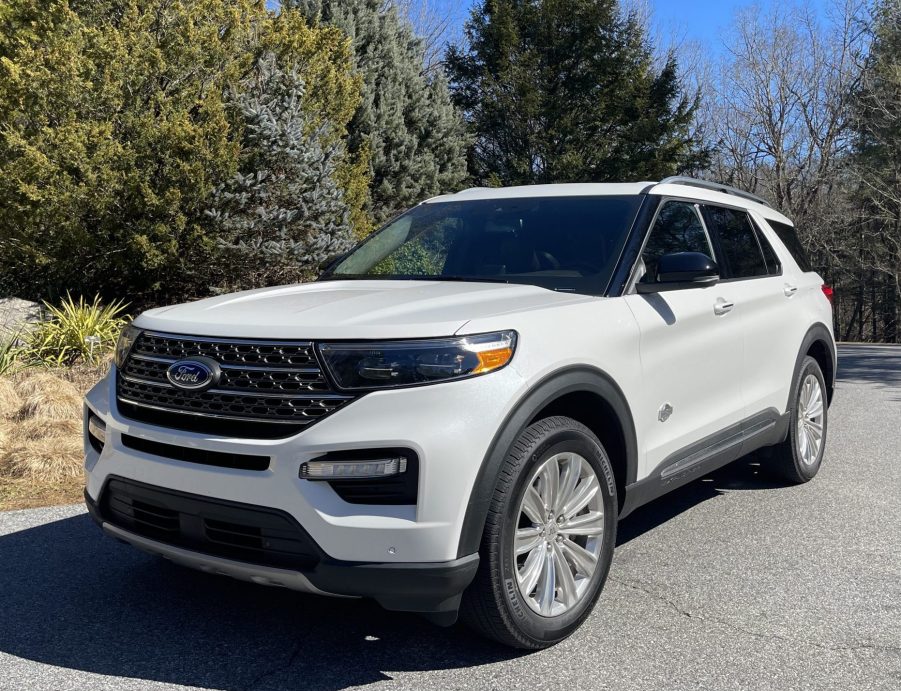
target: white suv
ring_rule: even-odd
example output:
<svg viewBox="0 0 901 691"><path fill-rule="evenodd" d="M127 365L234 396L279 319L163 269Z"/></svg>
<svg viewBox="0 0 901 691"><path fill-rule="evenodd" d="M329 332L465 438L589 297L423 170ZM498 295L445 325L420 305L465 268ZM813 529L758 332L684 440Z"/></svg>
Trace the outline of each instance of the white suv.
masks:
<svg viewBox="0 0 901 691"><path fill-rule="evenodd" d="M85 441L88 509L107 534L178 563L215 573L313 593L374 598L387 609L422 613L442 625L462 617L483 633L513 647L544 648L573 633L595 604L610 566L619 518L672 489L766 445L768 461L793 483L810 480L821 465L836 364L829 287L807 266L790 221L760 200L736 190L687 178L671 178L659 183L554 185L466 191L429 200L397 218L327 268L318 282L245 292L145 312L122 332L113 370L86 397Z"/></svg>

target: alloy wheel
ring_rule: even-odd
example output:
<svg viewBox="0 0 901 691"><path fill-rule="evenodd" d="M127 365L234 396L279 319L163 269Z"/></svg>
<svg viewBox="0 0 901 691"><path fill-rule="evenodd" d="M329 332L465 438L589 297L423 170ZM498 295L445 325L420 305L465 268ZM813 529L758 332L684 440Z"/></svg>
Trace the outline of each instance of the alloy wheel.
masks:
<svg viewBox="0 0 901 691"><path fill-rule="evenodd" d="M603 543L604 525L603 499L597 474L589 462L578 453L563 452L550 457L540 464L530 476L519 508L517 528L513 547L517 581L521 595L532 609L543 616L558 616L572 609L585 595L597 566Z"/></svg>
<svg viewBox="0 0 901 691"><path fill-rule="evenodd" d="M803 380L799 394L798 405L796 444L799 457L805 465L812 465L817 461L823 439L823 427L825 411L823 392L818 378L813 374L807 374Z"/></svg>

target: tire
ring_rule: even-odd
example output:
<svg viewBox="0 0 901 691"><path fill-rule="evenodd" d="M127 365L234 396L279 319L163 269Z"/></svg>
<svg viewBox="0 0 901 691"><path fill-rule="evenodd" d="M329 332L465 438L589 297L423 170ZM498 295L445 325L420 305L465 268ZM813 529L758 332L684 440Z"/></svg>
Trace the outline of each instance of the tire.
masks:
<svg viewBox="0 0 901 691"><path fill-rule="evenodd" d="M485 636L514 648L539 649L551 646L571 635L590 613L601 592L609 570L615 543L618 512L615 481L610 460L600 441L587 427L568 417L551 417L538 421L523 431L508 451L493 494L480 548L480 567L474 580L464 594L460 613L464 622ZM541 525L534 520L538 508L546 508L549 495L557 498ZM516 537L520 548L536 545L520 555L514 554ZM557 492L553 492L552 471L557 471ZM590 492L587 503L575 509ZM536 568L540 572L533 588Z"/></svg>
<svg viewBox="0 0 901 691"><path fill-rule="evenodd" d="M828 418L827 390L824 377L817 361L808 356L804 358L790 398L790 423L788 437L780 444L775 446L770 462L772 472L791 484L801 484L810 481L819 471L825 450ZM819 427L819 442L814 451L812 444L817 433Z"/></svg>

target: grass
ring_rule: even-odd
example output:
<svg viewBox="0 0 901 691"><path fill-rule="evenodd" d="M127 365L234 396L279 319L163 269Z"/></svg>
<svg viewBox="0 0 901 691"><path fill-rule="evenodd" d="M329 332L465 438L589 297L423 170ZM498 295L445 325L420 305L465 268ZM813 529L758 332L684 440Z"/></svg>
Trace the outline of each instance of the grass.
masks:
<svg viewBox="0 0 901 691"><path fill-rule="evenodd" d="M98 365L85 364L52 370L36 369L22 370L11 376L0 377L0 510L20 509L81 502L84 485L82 439L82 395L103 376L109 365L105 362Z"/></svg>

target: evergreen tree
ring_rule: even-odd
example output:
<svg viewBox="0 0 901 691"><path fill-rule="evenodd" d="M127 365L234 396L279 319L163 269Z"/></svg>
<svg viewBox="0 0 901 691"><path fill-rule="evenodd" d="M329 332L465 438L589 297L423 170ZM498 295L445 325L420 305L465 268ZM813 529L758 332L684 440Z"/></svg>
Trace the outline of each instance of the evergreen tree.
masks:
<svg viewBox="0 0 901 691"><path fill-rule="evenodd" d="M430 196L457 190L466 178L466 148L468 142L463 121L450 101L446 80L442 74L424 75L424 47L407 20L400 15L395 5L379 0L294 0L284 5L299 7L309 18L337 26L351 38L357 69L363 78L362 101L349 126L351 152L368 151L371 157L371 216L378 223Z"/></svg>
<svg viewBox="0 0 901 691"><path fill-rule="evenodd" d="M465 28L465 46L450 48L447 62L454 102L462 108L475 138L470 154L470 172L482 184L501 184L656 179L703 164L705 156L690 130L698 99L683 92L673 55L656 71L652 51L637 15L623 14L616 0L482 0L473 9Z"/></svg>
<svg viewBox="0 0 901 691"><path fill-rule="evenodd" d="M213 190L237 171L244 121L224 102L230 86L241 82L262 52L271 51L288 70L296 66L307 90L302 104L313 122L329 122L332 139L346 137L346 125L359 105L360 79L353 73L349 40L335 27L310 27L300 12L270 12L263 0L4 0L0 4L0 277L20 297L51 298L67 292L123 297L138 305L205 294L216 276L217 247L212 220L205 214ZM353 219L361 218L367 190L366 160L350 157L340 162L338 176Z"/></svg>
<svg viewBox="0 0 901 691"><path fill-rule="evenodd" d="M869 273L873 299L873 339L877 338L876 313L882 323L882 338L889 343L901 340L899 307L901 303L901 2L897 0L881 0L874 8L871 32L872 43L870 53L866 61L855 105L857 144L852 167L858 182L861 219L855 256L850 256L845 265L859 266L861 279ZM864 287L860 286L858 293L862 299ZM878 290L881 299L875 299ZM862 322L858 322L862 334Z"/></svg>
<svg viewBox="0 0 901 691"><path fill-rule="evenodd" d="M299 281L310 276L321 261L331 254L348 250L353 242L349 208L338 180L339 164L346 157L342 140L331 135L329 122L315 123L303 109L305 88L296 68L289 73L281 69L272 53L266 53L258 61L254 71L236 95L234 104L245 122L239 171L214 194L215 209L209 213L219 223L219 244L228 260L226 282L230 289Z"/></svg>

